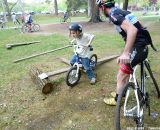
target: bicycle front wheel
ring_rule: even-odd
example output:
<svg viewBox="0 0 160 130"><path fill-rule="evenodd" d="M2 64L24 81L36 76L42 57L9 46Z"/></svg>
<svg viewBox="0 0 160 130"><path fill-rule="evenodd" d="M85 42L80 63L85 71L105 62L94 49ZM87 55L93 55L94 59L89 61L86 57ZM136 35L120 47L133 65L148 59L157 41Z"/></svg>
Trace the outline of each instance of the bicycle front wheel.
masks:
<svg viewBox="0 0 160 130"><path fill-rule="evenodd" d="M38 24L34 24L33 28L34 32L36 32L40 31L40 25Z"/></svg>
<svg viewBox="0 0 160 130"><path fill-rule="evenodd" d="M79 81L81 76L81 72L79 71L77 75L77 67L71 67L69 71L67 72L66 79L66 84L71 87L75 87L73 86L77 85L78 81Z"/></svg>
<svg viewBox="0 0 160 130"><path fill-rule="evenodd" d="M119 95L117 102L116 111L115 120L115 124L116 130L120 130L133 129L138 128L136 129L141 129L143 127L144 123L144 106L140 107L140 103L142 106L142 96L140 90L135 88L135 87L134 83L128 83L124 89L123 90L121 95ZM136 96L137 94L137 98Z"/></svg>
<svg viewBox="0 0 160 130"><path fill-rule="evenodd" d="M61 24L65 22L64 18L60 18L60 22Z"/></svg>

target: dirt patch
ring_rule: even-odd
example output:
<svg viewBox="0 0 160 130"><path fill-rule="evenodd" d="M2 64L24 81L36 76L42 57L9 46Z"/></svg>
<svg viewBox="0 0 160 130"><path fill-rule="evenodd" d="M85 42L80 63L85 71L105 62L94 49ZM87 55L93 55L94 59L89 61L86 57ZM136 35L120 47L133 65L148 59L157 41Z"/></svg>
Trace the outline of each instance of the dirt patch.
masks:
<svg viewBox="0 0 160 130"><path fill-rule="evenodd" d="M113 24L106 22L95 23L85 22L77 22L83 26L84 32L97 33L108 32L113 33L111 32L115 32L113 28ZM48 34L60 33L64 35L68 35L69 33L68 29L69 25L68 23L65 23L61 24L55 24L41 25L41 31L34 34L43 34L46 35L44 34L48 35L46 34L50 35Z"/></svg>

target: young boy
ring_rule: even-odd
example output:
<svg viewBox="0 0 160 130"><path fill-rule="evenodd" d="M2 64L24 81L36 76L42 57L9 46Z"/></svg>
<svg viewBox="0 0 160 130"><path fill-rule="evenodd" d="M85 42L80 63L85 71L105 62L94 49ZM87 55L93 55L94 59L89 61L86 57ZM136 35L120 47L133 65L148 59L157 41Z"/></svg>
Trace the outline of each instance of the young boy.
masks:
<svg viewBox="0 0 160 130"><path fill-rule="evenodd" d="M90 84L94 85L96 81L96 77L91 67L90 66L89 62L90 52L90 45L94 37L94 35L85 33L82 32L82 26L78 24L74 23L76 24L71 24L69 27L70 33L70 37L71 35L74 39L72 41L73 44L77 44L78 47L76 48L76 52L79 56L81 59L82 65L83 63L84 68L86 71L86 73L90 81ZM76 55L73 55L71 60L70 63L72 66L76 61Z"/></svg>

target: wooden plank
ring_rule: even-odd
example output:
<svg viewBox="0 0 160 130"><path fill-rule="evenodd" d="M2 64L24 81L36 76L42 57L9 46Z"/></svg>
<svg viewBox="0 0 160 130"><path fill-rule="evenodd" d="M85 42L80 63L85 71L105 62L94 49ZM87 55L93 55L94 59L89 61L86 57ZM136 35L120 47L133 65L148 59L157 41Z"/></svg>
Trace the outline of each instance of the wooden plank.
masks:
<svg viewBox="0 0 160 130"><path fill-rule="evenodd" d="M33 41L31 42L26 42L13 44L6 44L6 48L9 49L11 49L13 47L20 46L33 44L38 43L40 43L40 41Z"/></svg>
<svg viewBox="0 0 160 130"><path fill-rule="evenodd" d="M99 65L114 59L118 57L120 55L111 55L113 56L109 56L99 59L98 60L97 65Z"/></svg>
<svg viewBox="0 0 160 130"><path fill-rule="evenodd" d="M59 70L55 71L49 72L46 73L48 77L53 76L66 72L71 68L69 67L65 68L63 68Z"/></svg>
<svg viewBox="0 0 160 130"><path fill-rule="evenodd" d="M37 54L36 54L26 57L12 61L15 63L25 60L35 57L46 54L60 50L61 50L72 46L70 45L68 45L66 46L52 50L44 52Z"/></svg>
<svg viewBox="0 0 160 130"><path fill-rule="evenodd" d="M120 55L113 55L111 56L107 56L103 58L98 59L97 64L97 65L102 64L109 61L114 59L118 57ZM60 60L64 63L68 65L70 65L70 61L64 58L60 58Z"/></svg>
<svg viewBox="0 0 160 130"><path fill-rule="evenodd" d="M70 61L64 58L60 58L60 60L64 63L68 65L70 65Z"/></svg>

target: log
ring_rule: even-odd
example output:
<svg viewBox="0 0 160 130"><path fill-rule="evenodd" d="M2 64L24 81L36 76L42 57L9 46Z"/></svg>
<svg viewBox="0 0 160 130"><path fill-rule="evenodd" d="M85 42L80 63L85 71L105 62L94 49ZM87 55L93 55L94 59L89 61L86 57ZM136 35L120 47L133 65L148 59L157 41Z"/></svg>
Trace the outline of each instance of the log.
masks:
<svg viewBox="0 0 160 130"><path fill-rule="evenodd" d="M12 47L20 46L33 44L36 43L40 43L40 41L34 41L30 42L26 42L22 43L11 44L7 44L4 46L8 49L12 49Z"/></svg>
<svg viewBox="0 0 160 130"><path fill-rule="evenodd" d="M29 75L30 75L33 82L38 85L38 86L42 92L44 94L46 94L50 93L53 89L53 85L49 78L49 77L45 79L41 79L37 76L39 75L43 72L41 71L35 67L32 67L30 70Z"/></svg>
<svg viewBox="0 0 160 130"><path fill-rule="evenodd" d="M60 50L71 47L71 45L68 45L66 46L52 50L44 52L37 54L36 54L26 57L19 59L13 61L13 63L15 63L29 59L35 57L46 54Z"/></svg>

